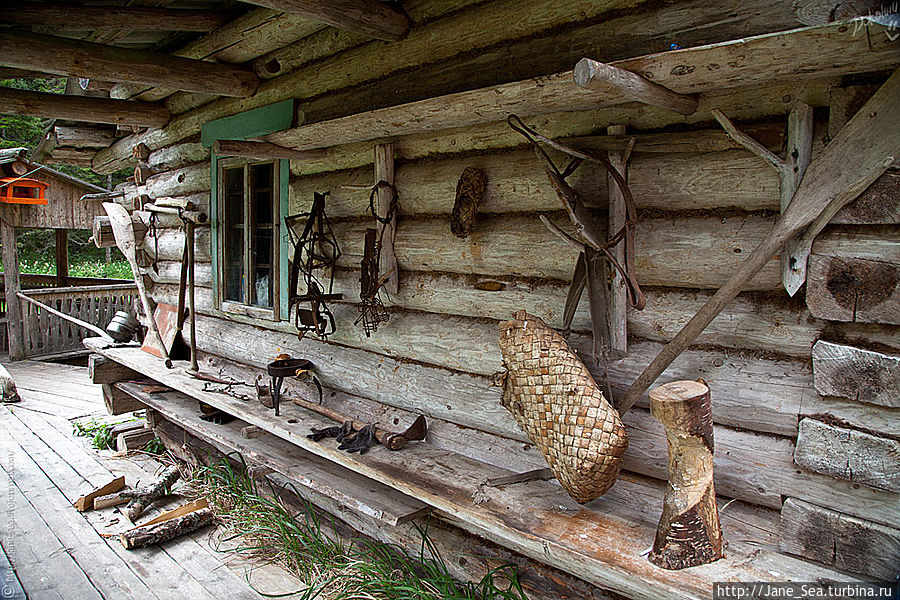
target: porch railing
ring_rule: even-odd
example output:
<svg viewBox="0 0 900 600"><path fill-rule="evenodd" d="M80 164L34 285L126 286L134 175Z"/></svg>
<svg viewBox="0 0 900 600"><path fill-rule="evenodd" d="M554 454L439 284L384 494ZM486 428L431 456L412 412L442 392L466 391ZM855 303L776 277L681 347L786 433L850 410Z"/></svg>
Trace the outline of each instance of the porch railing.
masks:
<svg viewBox="0 0 900 600"><path fill-rule="evenodd" d="M129 310L137 292L134 282L123 283L23 290L23 294L68 315L104 329L117 310ZM26 357L44 356L83 349L82 339L97 335L83 327L50 313L45 309L25 300L20 300L23 322L23 334Z"/></svg>

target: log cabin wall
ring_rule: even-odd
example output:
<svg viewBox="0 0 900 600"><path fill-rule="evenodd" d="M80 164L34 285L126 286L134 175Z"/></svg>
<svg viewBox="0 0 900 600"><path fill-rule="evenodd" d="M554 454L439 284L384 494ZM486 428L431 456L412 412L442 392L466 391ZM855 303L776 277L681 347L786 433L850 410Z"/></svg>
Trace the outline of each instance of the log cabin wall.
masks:
<svg viewBox="0 0 900 600"><path fill-rule="evenodd" d="M400 269L399 292L391 297L391 319L369 338L354 325L364 229L375 225L367 214L369 191L345 187L373 184L373 142L332 146L324 159L291 162L290 214L309 209L314 191L331 191L326 207L343 252L335 285L351 302L334 305L338 331L325 343L310 335L299 341L292 325L222 315L214 311L209 227L197 230L198 340L201 350L259 369L282 351L311 358L340 405L401 415L420 412L432 418L431 443L516 472L546 465L503 406L490 376L501 369L497 323L522 308L558 328L577 253L547 231L537 218L542 213L567 230L570 224L534 153L503 122L393 138L400 211L395 249ZM712 392L716 442L715 485L719 494L782 513L785 550L870 577L892 578L897 564L866 561L865 547L898 556L898 389L888 378L881 401L867 401L857 392L820 385L813 348L818 342L845 347L843 369L868 374L859 362L895 372L899 347L896 286L872 291L852 288L846 266L857 261L898 272L897 172L889 172L823 231L814 244L807 287L791 299L784 290L776 256L659 380L705 378ZM791 29L805 24L787 1L759 0L737 4L687 1L625 3L419 0L402 3L415 24L405 39L390 44L326 27L281 47L244 45L241 57L266 81L251 99L220 99L181 92L164 100L176 116L167 127L139 133L97 153L93 164L101 173L125 166L135 143L148 144L153 174L143 186L127 187L126 202L137 195L187 197L207 210L210 191L209 151L198 142L202 123L287 98L297 98L302 125L458 92L568 70L584 55L605 61ZM815 108L814 158L887 74L878 71L859 77L807 76L792 82L748 81L705 95L697 112L687 116L636 104L582 111L544 114L527 121L550 137L592 136L579 142L600 151L619 146L605 134L608 125L623 125L636 142L627 173L638 208L636 274L648 297L646 310L628 312L628 355L608 368L586 361L598 379L619 395L769 231L779 210L779 177L763 161L737 146L715 124L709 110L717 107L777 153L783 148L788 112L800 100ZM666 445L663 427L650 417L646 397L624 420L631 436L624 469L640 476L666 480ZM176 303L183 238L176 219L161 218L142 246L158 267L147 270L155 300ZM470 165L484 170L488 185L474 232L464 240L451 235L449 223L458 177ZM607 204L607 173L587 164L573 175L572 184L600 213ZM583 300L573 323L572 345L589 358L591 342L587 300ZM849 465L858 455L885 461L885 472Z"/></svg>

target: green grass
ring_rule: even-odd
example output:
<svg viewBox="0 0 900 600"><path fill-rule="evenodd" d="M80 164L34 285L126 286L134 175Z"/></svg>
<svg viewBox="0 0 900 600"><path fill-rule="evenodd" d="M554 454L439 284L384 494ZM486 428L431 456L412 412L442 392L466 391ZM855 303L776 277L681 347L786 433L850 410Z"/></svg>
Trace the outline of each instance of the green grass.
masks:
<svg viewBox="0 0 900 600"><path fill-rule="evenodd" d="M73 425L75 434L82 437L86 437L90 438L90 443L95 449L102 450L106 449L115 450L115 439L112 435L111 430L115 424L98 422L95 418L86 421L74 422Z"/></svg>
<svg viewBox="0 0 900 600"><path fill-rule="evenodd" d="M335 535L330 527L328 534L311 506L295 515L278 500L279 489L270 489L268 494L261 493L254 480L247 475L242 459L237 458L238 467L226 460L201 468L193 477L193 484L199 493L206 496L219 520L242 544L238 550L279 563L302 579L309 587L297 596L303 600L528 600L518 580L517 567L510 563L490 571L480 582L461 582L454 579L426 531L416 526L422 539L419 553L411 554L397 546L367 539L350 539Z"/></svg>
<svg viewBox="0 0 900 600"><path fill-rule="evenodd" d="M131 280L133 276L129 265L122 254L115 248L111 249L109 262L105 261L107 257L106 249L97 248L89 239L91 232L86 230L70 230L68 238L69 276L76 277L109 278ZM19 257L19 268L21 273L56 275L55 258L55 234L53 230L45 229L25 229L17 231L17 249Z"/></svg>

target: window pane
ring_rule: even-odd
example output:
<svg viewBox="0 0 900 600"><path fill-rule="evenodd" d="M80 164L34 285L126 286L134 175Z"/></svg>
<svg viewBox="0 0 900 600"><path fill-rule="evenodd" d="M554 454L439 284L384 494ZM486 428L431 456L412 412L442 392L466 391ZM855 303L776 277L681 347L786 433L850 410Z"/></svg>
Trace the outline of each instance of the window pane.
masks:
<svg viewBox="0 0 900 600"><path fill-rule="evenodd" d="M244 171L243 167L224 169L223 229L224 233L224 276L225 282L224 296L225 300L244 303L244 221L243 217L244 179Z"/></svg>
<svg viewBox="0 0 900 600"><path fill-rule="evenodd" d="M274 163L250 165L250 209L252 222L251 242L252 304L272 308L274 293L274 278L273 274L274 246L274 165Z"/></svg>

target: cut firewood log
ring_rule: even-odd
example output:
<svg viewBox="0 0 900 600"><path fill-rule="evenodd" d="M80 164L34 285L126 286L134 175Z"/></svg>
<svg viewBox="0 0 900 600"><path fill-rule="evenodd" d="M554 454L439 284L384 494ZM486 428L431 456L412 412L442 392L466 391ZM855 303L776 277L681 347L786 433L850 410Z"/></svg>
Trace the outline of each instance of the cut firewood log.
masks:
<svg viewBox="0 0 900 600"><path fill-rule="evenodd" d="M213 522L213 513L208 507L204 507L176 517L150 523L127 531L120 534L119 538L125 549L134 549L161 543L191 532Z"/></svg>
<svg viewBox="0 0 900 600"><path fill-rule="evenodd" d="M676 381L650 390L651 414L665 426L668 445L668 461L669 477L662 514L649 560L654 564L663 568L675 570L712 562L724 556L722 536L713 482L713 429L709 389L702 381Z"/></svg>
<svg viewBox="0 0 900 600"><path fill-rule="evenodd" d="M150 485L137 491L134 497L126 508L126 514L133 523L152 502L166 494L171 486L180 478L180 473L177 467L172 466L167 468L162 474L158 480Z"/></svg>
<svg viewBox="0 0 900 600"><path fill-rule="evenodd" d="M127 452L141 449L149 442L155 438L155 433L148 429L139 429L119 434L116 438L116 450L119 452Z"/></svg>
<svg viewBox="0 0 900 600"><path fill-rule="evenodd" d="M97 497L93 500L93 510L100 510L104 508L118 506L126 503L131 500L130 494L134 490L122 490L120 491Z"/></svg>
<svg viewBox="0 0 900 600"><path fill-rule="evenodd" d="M78 498L74 504L75 508L80 512L85 512L97 508L95 503L98 498L113 495L123 489L125 485L125 479L123 475L106 484L95 489L89 493Z"/></svg>

